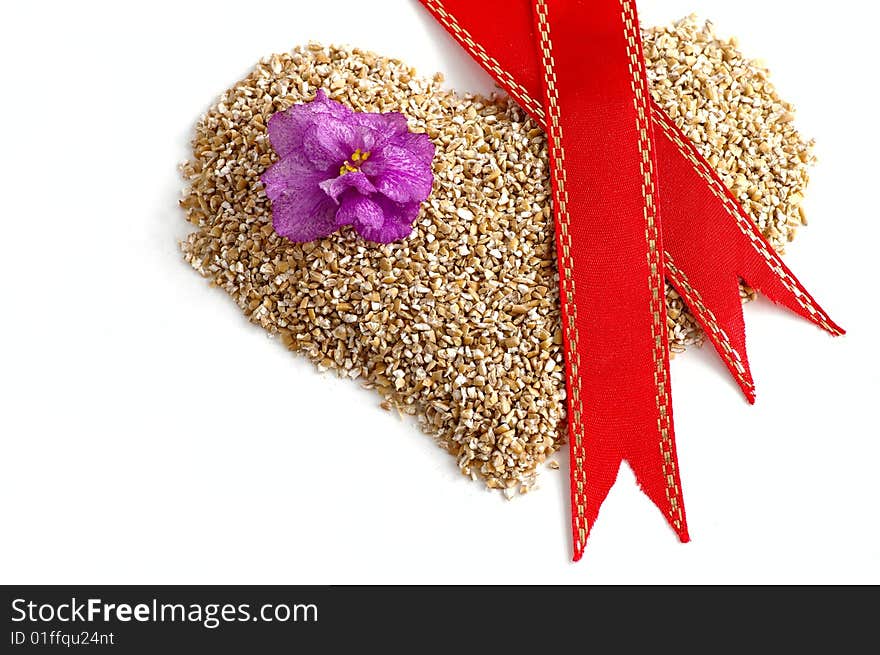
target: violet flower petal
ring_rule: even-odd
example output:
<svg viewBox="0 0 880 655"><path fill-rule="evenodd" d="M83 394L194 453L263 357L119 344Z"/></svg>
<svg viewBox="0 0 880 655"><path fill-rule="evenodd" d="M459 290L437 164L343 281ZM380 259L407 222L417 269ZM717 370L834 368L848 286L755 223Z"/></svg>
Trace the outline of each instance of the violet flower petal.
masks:
<svg viewBox="0 0 880 655"><path fill-rule="evenodd" d="M374 194L377 190L364 173L358 171L354 172L350 172L332 179L321 182L319 187L338 204L340 195L348 189L354 189L361 194L366 195Z"/></svg>
<svg viewBox="0 0 880 655"><path fill-rule="evenodd" d="M281 159L291 156L302 157L302 138L305 131L313 122L312 113L303 109L304 105L296 105L287 111L274 113L269 119L267 127L270 140L273 148Z"/></svg>
<svg viewBox="0 0 880 655"><path fill-rule="evenodd" d="M336 204L327 197L308 214L302 214L300 204L290 202L284 196L273 204L273 227L278 234L296 243L305 243L326 237L333 233L339 227L335 224Z"/></svg>
<svg viewBox="0 0 880 655"><path fill-rule="evenodd" d="M314 113L326 113L340 120L350 120L353 116L357 115L354 111L345 105L329 98L325 90L321 88L319 88L313 101L300 106L309 106Z"/></svg>
<svg viewBox="0 0 880 655"><path fill-rule="evenodd" d="M426 134L410 134L406 117L399 113L378 114L357 112L329 98L324 90L319 89L313 101L295 106L273 115L268 124L269 139L280 159L261 176L273 211L273 222L278 233L294 241L308 241L326 236L341 225L350 224L365 238L381 242L396 241L410 235L422 201L430 194L433 180L432 165L434 146Z"/></svg>
<svg viewBox="0 0 880 655"><path fill-rule="evenodd" d="M426 199L430 193L433 180L433 175L430 167L426 166L420 155L398 146L389 144L367 161L361 168L372 180L374 185L380 193L397 202L420 202Z"/></svg>
<svg viewBox="0 0 880 655"><path fill-rule="evenodd" d="M419 212L420 203L395 203L380 195L370 198L350 191L343 196L337 215L337 224L352 224L357 232L366 239L382 243L390 243L407 237L412 231L412 224Z"/></svg>
<svg viewBox="0 0 880 655"><path fill-rule="evenodd" d="M318 171L298 178L295 183L287 186L272 201L273 227L278 234L296 242L308 242L328 235L336 229L335 220L337 204L321 190L319 185L323 175Z"/></svg>
<svg viewBox="0 0 880 655"><path fill-rule="evenodd" d="M381 195L375 195L374 200L382 209L385 220L381 228L375 231L368 227L357 230L364 238L382 243L388 243L404 239L412 233L413 223L419 214L421 202L399 203L392 201Z"/></svg>
<svg viewBox="0 0 880 655"><path fill-rule="evenodd" d="M395 145L398 145L413 153L422 164L430 169L433 160L435 155L435 147L429 136L423 133L406 133L395 138Z"/></svg>
<svg viewBox="0 0 880 655"><path fill-rule="evenodd" d="M303 138L306 130L329 117L339 121L350 121L354 112L343 105L328 99L323 89L319 89L314 101L292 106L286 111L274 113L270 118L267 125L270 141L274 149L281 159L292 156L304 157L303 148Z"/></svg>
<svg viewBox="0 0 880 655"><path fill-rule="evenodd" d="M381 147L393 140L408 134L408 126L406 117L398 112L381 114L373 113L355 113L352 119L356 125L368 129L363 130L363 142L358 144L362 151L372 151Z"/></svg>
<svg viewBox="0 0 880 655"><path fill-rule="evenodd" d="M337 211L336 220L339 225L353 224L359 233L362 229L380 229L386 220L382 208L375 202L369 198L358 193L348 193L344 197Z"/></svg>
<svg viewBox="0 0 880 655"><path fill-rule="evenodd" d="M286 188L297 188L302 186L319 184L324 175L316 173L313 169L311 163L296 156L291 156L280 160L267 169L260 178L265 187L265 191L270 200L275 201Z"/></svg>
<svg viewBox="0 0 880 655"><path fill-rule="evenodd" d="M327 171L338 169L343 162L352 154L349 144L355 139L355 134L352 128L343 122L334 118L328 117L304 131L302 147L304 154L313 164L316 169Z"/></svg>

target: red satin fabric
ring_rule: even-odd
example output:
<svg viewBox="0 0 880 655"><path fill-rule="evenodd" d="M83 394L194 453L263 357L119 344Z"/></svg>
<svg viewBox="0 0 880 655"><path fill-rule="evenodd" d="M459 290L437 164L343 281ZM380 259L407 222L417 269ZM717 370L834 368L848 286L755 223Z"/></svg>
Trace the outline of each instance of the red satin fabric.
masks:
<svg viewBox="0 0 880 655"><path fill-rule="evenodd" d="M616 478L621 461L627 458L642 488L664 514L685 542L687 534L674 446L669 378L662 242L656 203L657 192L647 85L632 5L615 0L535 0L534 9L544 76L546 118L557 223L557 247L567 359L574 551L578 560L599 509Z"/></svg>
<svg viewBox="0 0 880 655"><path fill-rule="evenodd" d="M664 276L676 286L751 403L754 399L754 386L748 364L738 283L740 279L834 334L842 333L772 250L739 204L679 129L649 97L633 0L420 0L443 26L548 132L552 165L569 404L574 559L579 559L588 533L624 459L630 463L643 490L657 505L683 541L688 539L674 446L662 284Z"/></svg>

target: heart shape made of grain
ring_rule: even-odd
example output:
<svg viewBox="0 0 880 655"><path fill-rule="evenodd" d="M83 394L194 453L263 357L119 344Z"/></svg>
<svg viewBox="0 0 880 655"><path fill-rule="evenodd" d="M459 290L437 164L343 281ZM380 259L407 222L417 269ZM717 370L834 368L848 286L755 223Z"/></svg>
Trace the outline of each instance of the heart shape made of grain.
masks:
<svg viewBox="0 0 880 655"><path fill-rule="evenodd" d="M289 349L303 353L321 367L361 381L384 396L383 406L417 416L424 430L456 458L462 471L510 494L531 488L538 466L557 450L565 438L565 385L547 148L544 131L508 98L461 95L441 87L442 77L422 78L402 62L354 49L311 45L262 60L247 77L225 92L197 124L192 159L182 167L189 186L181 202L189 221L198 228L182 244L187 262L236 301L251 321L278 335ZM270 206L258 178L275 160L265 128L271 114L313 98L317 87L357 111L405 113L413 130L426 132L436 145L433 192L420 214L410 239L387 245L365 242L349 228L316 242L295 245L273 232ZM812 150L790 123L791 106L778 99L764 69L740 55L733 41L722 41L690 17L669 28L646 31L645 52L654 96L698 147L745 206L774 247L780 250L804 220L800 206ZM674 352L701 340L701 331L674 289L667 286L669 337Z"/></svg>

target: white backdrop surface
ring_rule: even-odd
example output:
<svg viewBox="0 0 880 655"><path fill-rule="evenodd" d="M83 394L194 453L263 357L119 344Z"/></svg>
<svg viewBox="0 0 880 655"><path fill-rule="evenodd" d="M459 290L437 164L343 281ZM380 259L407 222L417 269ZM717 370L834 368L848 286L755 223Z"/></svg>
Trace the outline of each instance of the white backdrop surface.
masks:
<svg viewBox="0 0 880 655"><path fill-rule="evenodd" d="M2 225L0 359L0 583L423 583L880 582L877 403L880 396L877 272L878 230L875 35L878 5L852 0L830 3L694 0L641 0L643 22L660 24L694 11L715 21L721 33L738 35L746 52L767 60L782 94L799 106L798 127L817 139L820 159L806 201L810 220L785 259L849 334L838 341L762 301L745 308L758 403L749 408L708 348L678 357L672 365L677 436L692 542L681 546L624 467L602 511L582 563L570 564L566 468L542 471L539 490L510 502L459 475L454 461L413 426L379 410L375 396L313 368L246 321L228 297L209 286L183 262L177 243L188 229L176 204L182 185L175 168L186 156L192 125L214 98L264 55L310 40L347 43L402 58L427 75L441 69L456 90L489 91L492 83L413 0L231 1L145 3L35 1L7 6L0 30Z"/></svg>

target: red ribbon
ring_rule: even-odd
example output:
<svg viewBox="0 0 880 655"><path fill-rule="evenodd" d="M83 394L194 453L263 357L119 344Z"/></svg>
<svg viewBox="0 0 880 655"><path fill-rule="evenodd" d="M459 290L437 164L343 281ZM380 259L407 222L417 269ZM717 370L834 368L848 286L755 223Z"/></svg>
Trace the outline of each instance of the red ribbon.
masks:
<svg viewBox="0 0 880 655"><path fill-rule="evenodd" d="M715 172L649 94L635 3L628 0L420 0L435 18L547 132L551 165L566 368L574 560L581 558L588 534L624 460L629 462L642 489L664 514L682 541L689 540L674 439L669 369L664 278L676 287L750 402L754 402L754 385L746 356L745 333L738 284L740 277L770 298L836 335L843 333L790 272Z"/></svg>

